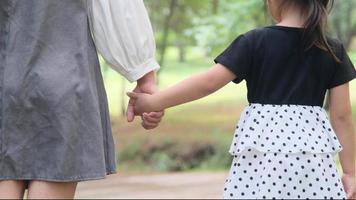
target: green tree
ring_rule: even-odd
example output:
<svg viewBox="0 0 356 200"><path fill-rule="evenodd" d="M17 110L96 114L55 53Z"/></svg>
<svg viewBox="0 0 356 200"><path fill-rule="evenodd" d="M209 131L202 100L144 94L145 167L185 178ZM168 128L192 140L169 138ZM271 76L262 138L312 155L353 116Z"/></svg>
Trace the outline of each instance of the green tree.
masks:
<svg viewBox="0 0 356 200"><path fill-rule="evenodd" d="M195 0L146 0L145 3L149 11L151 20L153 24L156 33L157 47L158 52L159 56L159 62L162 66L165 60L166 50L167 46L176 46L179 50L179 60L184 63L185 60L185 48L188 43L192 43L193 41L191 37L184 32L192 26L192 19L198 16L202 16L202 15L208 8L211 3L207 1Z"/></svg>
<svg viewBox="0 0 356 200"><path fill-rule="evenodd" d="M230 42L240 34L257 27L263 26L271 20L266 17L265 7L263 2L259 0L221 0L217 2L213 1L218 7L214 7L210 14L201 18L197 18L193 19L194 26L188 31L195 39L198 45L204 48L207 55L215 55L224 49L227 45Z"/></svg>
<svg viewBox="0 0 356 200"><path fill-rule="evenodd" d="M332 12L330 18L329 25L329 29L332 35L337 36L344 43L345 47L345 48L350 49L353 38L356 36L356 1L354 0L346 0L342 1L338 0L340 1L335 1L335 4Z"/></svg>

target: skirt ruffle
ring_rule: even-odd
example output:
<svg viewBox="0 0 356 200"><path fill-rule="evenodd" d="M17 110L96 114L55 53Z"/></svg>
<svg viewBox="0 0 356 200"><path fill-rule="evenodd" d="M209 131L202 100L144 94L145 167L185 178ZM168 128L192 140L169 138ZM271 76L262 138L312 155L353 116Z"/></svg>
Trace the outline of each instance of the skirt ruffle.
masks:
<svg viewBox="0 0 356 200"><path fill-rule="evenodd" d="M345 199L346 195L342 185L341 179L338 173L336 165L331 153L326 153L318 154L304 152L300 153L292 153L261 152L252 148L246 148L244 151L234 157L229 176L226 181L224 191L224 199Z"/></svg>
<svg viewBox="0 0 356 200"><path fill-rule="evenodd" d="M229 151L233 155L238 155L242 153L245 148L254 148L261 152L296 153L306 152L311 153L330 153L334 155L343 149L339 142L337 137L334 132L328 119L326 111L322 108L318 106L284 105L276 105L250 104L243 112L236 128L234 138Z"/></svg>
<svg viewBox="0 0 356 200"><path fill-rule="evenodd" d="M316 106L288 105L273 105L251 104L244 110L238 123L232 144L229 151L234 157L229 177L227 178L224 191L224 198L242 199L341 199L346 197L336 165L334 157L342 148L335 133L332 128L327 116L326 112L323 108Z"/></svg>

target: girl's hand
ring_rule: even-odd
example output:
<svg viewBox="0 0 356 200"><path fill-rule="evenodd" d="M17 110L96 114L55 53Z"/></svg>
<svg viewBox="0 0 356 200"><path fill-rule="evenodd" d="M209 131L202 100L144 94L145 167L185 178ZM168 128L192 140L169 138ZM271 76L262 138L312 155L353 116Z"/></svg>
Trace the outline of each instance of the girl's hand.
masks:
<svg viewBox="0 0 356 200"><path fill-rule="evenodd" d="M146 129L147 130L153 129L157 127L161 121L163 116L164 116L164 111L160 111L162 112L157 112L143 113L142 117L141 115L142 120L142 124L141 122L142 127Z"/></svg>
<svg viewBox="0 0 356 200"><path fill-rule="evenodd" d="M137 115L142 115L142 114L147 112L151 112L155 111L154 108L154 103L152 99L152 95L144 93L142 93L128 92L127 94L132 100L133 98L134 103L133 108L134 106L134 113ZM148 117L147 114L146 116L142 116L144 117Z"/></svg>
<svg viewBox="0 0 356 200"><path fill-rule="evenodd" d="M347 195L347 199L356 199L356 185L355 176L353 176L349 174L343 174L342 179L342 181L345 191Z"/></svg>
<svg viewBox="0 0 356 200"><path fill-rule="evenodd" d="M141 78L137 81L137 85L133 92L140 93L145 93L152 94L158 91L158 90L155 79L155 74L153 71L148 73ZM143 116L141 116L142 121L141 126L147 130L153 129L157 127L158 127L159 124L164 114L164 111L159 111L161 112L156 112L146 113L145 112ZM135 102L131 97L128 103L128 104L126 116L127 116L127 121L130 122L134 121L135 116L134 109Z"/></svg>

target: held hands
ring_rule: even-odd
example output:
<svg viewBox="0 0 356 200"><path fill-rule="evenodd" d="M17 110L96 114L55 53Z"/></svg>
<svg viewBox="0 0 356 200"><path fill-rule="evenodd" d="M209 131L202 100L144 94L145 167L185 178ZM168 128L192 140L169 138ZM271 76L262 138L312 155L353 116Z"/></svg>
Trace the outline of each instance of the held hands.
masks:
<svg viewBox="0 0 356 200"><path fill-rule="evenodd" d="M129 92L127 94L135 103L134 108L134 112L137 114L145 114L145 112L150 112L155 111L154 104L152 97L152 95L143 93Z"/></svg>
<svg viewBox="0 0 356 200"><path fill-rule="evenodd" d="M127 112L127 120L128 122L132 122L137 115L141 115L142 122L141 124L146 130L157 128L164 114L164 111L145 113L139 113L135 112L136 108L136 99L130 98L128 105ZM158 90L155 83L155 77L154 72L150 72L143 77L137 81L137 85L133 92L141 94L152 94L156 92Z"/></svg>

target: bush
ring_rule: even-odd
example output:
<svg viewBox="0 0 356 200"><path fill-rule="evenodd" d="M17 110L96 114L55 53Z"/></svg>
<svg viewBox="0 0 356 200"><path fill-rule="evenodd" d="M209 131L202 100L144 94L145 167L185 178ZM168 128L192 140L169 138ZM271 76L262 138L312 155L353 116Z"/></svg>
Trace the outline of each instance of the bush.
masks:
<svg viewBox="0 0 356 200"><path fill-rule="evenodd" d="M185 141L181 140L166 139L162 141L146 140L137 140L127 145L125 149L118 155L118 159L119 165L141 166L143 168L147 170L162 171L182 171L198 169L228 169L231 162L231 156L226 152L229 145L226 141L219 140L211 141L193 141L189 140ZM141 169L139 167L135 169Z"/></svg>

